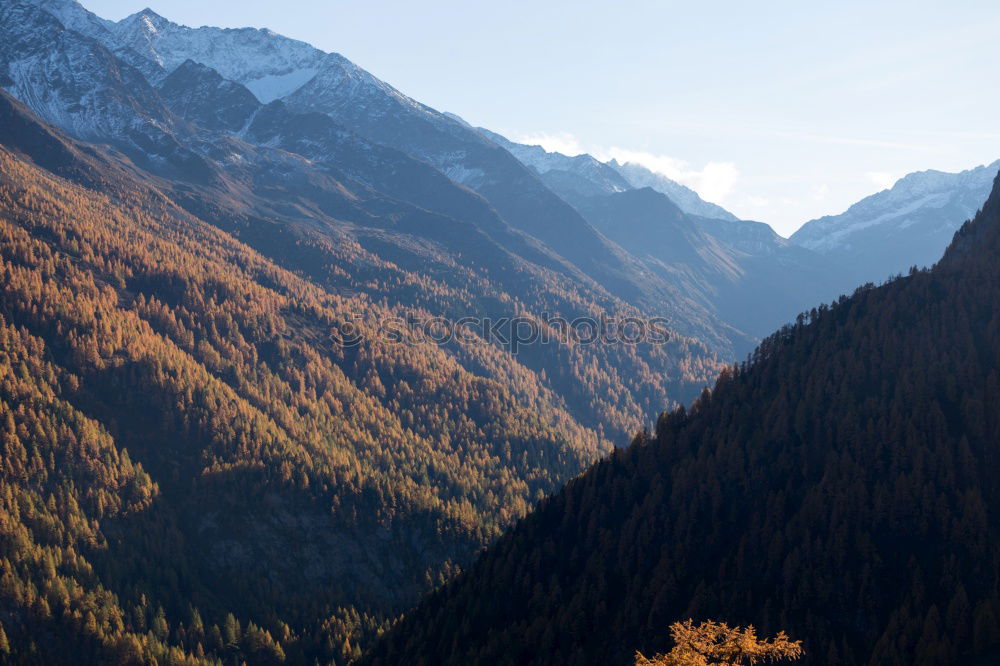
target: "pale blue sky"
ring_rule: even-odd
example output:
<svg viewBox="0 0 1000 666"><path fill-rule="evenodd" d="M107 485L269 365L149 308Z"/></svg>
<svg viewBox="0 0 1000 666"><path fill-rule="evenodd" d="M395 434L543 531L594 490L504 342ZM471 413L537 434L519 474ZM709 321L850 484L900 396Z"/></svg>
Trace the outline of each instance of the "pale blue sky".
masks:
<svg viewBox="0 0 1000 666"><path fill-rule="evenodd" d="M646 162L743 217L764 220L785 236L810 218L839 212L908 172L931 168L955 172L1000 158L1000 96L996 45L1000 36L1000 4L994 0L775 2L568 1L366 0L82 0L85 7L114 20L147 6L180 24L265 27L342 54L416 99L518 140Z"/></svg>

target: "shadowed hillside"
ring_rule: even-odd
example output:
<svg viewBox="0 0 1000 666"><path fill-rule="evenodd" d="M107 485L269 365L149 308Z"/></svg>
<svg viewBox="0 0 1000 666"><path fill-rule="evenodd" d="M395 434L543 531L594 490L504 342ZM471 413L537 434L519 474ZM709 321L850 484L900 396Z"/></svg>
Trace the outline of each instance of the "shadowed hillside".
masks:
<svg viewBox="0 0 1000 666"><path fill-rule="evenodd" d="M765 340L748 363L728 370L692 407L662 416L655 431L603 461L548 500L483 555L469 571L425 601L375 647L368 664L631 664L634 651L666 651L665 627L679 618L711 618L741 625L752 623L765 635L783 629L804 640L805 664L917 664L994 663L1000 655L1000 493L994 481L1000 471L1000 265L1000 186L980 214L960 230L944 260L930 272L914 272L881 287L868 286L828 307L822 306Z"/></svg>

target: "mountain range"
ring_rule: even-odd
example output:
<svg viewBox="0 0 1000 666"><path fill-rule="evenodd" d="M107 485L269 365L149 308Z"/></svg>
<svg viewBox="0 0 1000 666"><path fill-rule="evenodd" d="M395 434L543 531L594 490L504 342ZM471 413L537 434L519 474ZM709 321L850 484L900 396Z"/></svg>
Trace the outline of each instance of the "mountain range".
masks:
<svg viewBox="0 0 1000 666"><path fill-rule="evenodd" d="M899 180L889 189L863 199L840 215L823 217L806 223L790 238L793 242L827 257L841 267L844 274L858 284L881 281L892 275L907 272L911 266L925 267L933 264L958 228L975 214L987 197L1000 167L998 162L957 173L948 173L930 170L910 174Z"/></svg>
<svg viewBox="0 0 1000 666"><path fill-rule="evenodd" d="M899 180L892 188L866 198L840 214L809 221L788 239L781 238L766 224L740 219L719 206L703 201L695 192L636 163L602 162L587 154L568 156L540 147L514 143L496 133L480 130L539 174L543 181L609 237L642 259L656 272L665 266L686 271L689 278L680 283L685 294L701 295L700 302L733 326L758 338L789 321L790 316L817 303L830 301L862 284L882 282L915 266L928 267L937 260L959 226L976 212L988 195L1000 161L958 173L930 171L912 173ZM636 219L638 196L622 193L645 188L660 193L670 204L648 194L645 209ZM700 233L701 238L685 242L676 238ZM691 261L693 245L702 256L701 261ZM621 210L616 202L628 202Z"/></svg>
<svg viewBox="0 0 1000 666"><path fill-rule="evenodd" d="M110 142L144 167L170 177L207 178L213 164L231 172L263 159L260 148L276 148L336 167L348 176L381 193L492 229L491 235L504 249L590 284L647 313L666 318L679 333L700 339L722 358L741 358L755 341L816 302L829 301L865 281L879 281L912 265L925 265L946 245L948 232L966 218L983 195L990 168L953 178L937 172L910 176L882 203L866 200L840 217L810 222L787 243L761 223L744 222L685 187L635 163L601 162L588 155L570 157L515 143L411 99L340 56L262 29L187 28L146 9L115 23L101 19L71 0L23 0L6 4L2 85L45 119L83 139ZM632 252L588 217L588 199L647 187L662 194L694 220L723 220L695 224L706 238L694 241L705 260L688 264L679 272L664 271L658 252ZM937 231L912 226L924 212L948 219ZM643 214L652 224L668 226L673 222L654 207ZM905 209L912 214L889 225L889 216ZM865 229L869 240L846 239ZM468 190L480 195L474 204Z"/></svg>
<svg viewBox="0 0 1000 666"><path fill-rule="evenodd" d="M541 195L522 204L526 214L547 210L577 230L568 237L593 260L582 267L506 220L490 200L417 157L348 130L325 113L295 110L283 99L263 103L243 85L188 57L169 73L133 37L162 23L146 14L110 27L71 2L0 5L0 46L6 89L0 103L6 236L3 244L5 356L5 430L3 587L0 628L28 662L165 660L170 653L264 662L281 652L291 661L347 660L387 622L452 572L532 506L668 404L687 401L723 366L719 356L732 342L708 328L712 317L662 283L648 289L627 253L606 239L503 150L472 134L479 151L496 159L494 193L531 186ZM707 343L666 328L663 343L627 345L577 344L572 338L514 350L479 329L436 345L431 328L473 315L497 321L529 320L545 327L549 318L609 320L650 316L637 306L650 300L678 323L705 331ZM23 433L52 431L44 443Z"/></svg>
<svg viewBox="0 0 1000 666"><path fill-rule="evenodd" d="M638 258L651 271L736 328L758 339L815 303L831 300L854 285L843 280L838 266L821 255L778 236L767 224L739 219L719 206L705 202L694 192L637 164L619 164L614 160L604 163L587 154L570 157L535 146L518 145L492 132L480 130L536 172L548 186L606 236Z"/></svg>
<svg viewBox="0 0 1000 666"><path fill-rule="evenodd" d="M645 561L617 597L568 599L577 584L606 592L582 554L557 582L525 568L513 580L493 558L517 545L533 562L553 549L534 542L556 508L575 526L602 524L599 548L568 527L560 534L608 564L611 544L633 557L634 534L612 526L670 464L713 476L702 460L718 437L731 436L722 476L741 488L740 460L755 459L787 475L805 435L756 451L761 429L804 411L783 357L838 382L838 356L805 357L844 336L834 323L895 301L917 303L981 253L993 234L986 214L960 234L946 266L838 301L859 284L936 261L952 232L983 203L999 164L959 174L915 173L836 218L818 219L787 240L762 222L744 220L645 167L527 147L417 102L346 59L267 30L180 26L147 9L113 23L68 0L1 0L0 5L0 603L0 660L15 663L350 663L384 634L374 661L412 649L425 663L491 661L507 639L528 662L536 638L569 663L590 659L551 641L594 640L607 617L614 632L594 654L620 661L631 649L657 647L653 625L673 613L730 608L734 619L751 621L759 591L726 586L699 568L662 584L662 570L693 559L738 569L715 539L710 553L688 538L656 570L657 606L635 592ZM881 589L856 625L812 622L803 631L843 653L859 654L895 599ZM557 327L565 322L657 324L660 339L606 345ZM662 413L691 403L722 373L715 392L696 404L732 429L707 432L706 418L678 411L626 453L617 450ZM485 589L489 601L530 583L538 616L517 616L509 603L485 611L467 599ZM967 536L985 538L974 507L993 500L968 473L975 451L958 462L969 487ZM691 484L691 511L721 520L720 490ZM748 521L790 515L800 493L763 516L756 495L725 495L745 503ZM570 632L538 638L530 626L564 600L573 611L553 624ZM763 613L763 627L780 626L801 607L782 600ZM967 425L952 403L925 403L959 429ZM989 619L991 598L969 591L970 614ZM399 616L470 565L472 569L403 620ZM991 325L989 312L964 303L955 315ZM600 459L598 465L532 514L533 507ZM515 346L510 339L525 325L545 335ZM896 613L911 632L920 598ZM691 584L706 589L704 604L684 604ZM642 548L668 549L646 524ZM801 465L813 475L824 455L816 447ZM977 633L975 654L988 654L992 638ZM932 552L923 585L942 570ZM963 383L973 408L989 402ZM739 388L763 375L768 391ZM654 521L679 509L663 500ZM776 337L768 333L818 306ZM947 399L960 389L937 375ZM612 516L589 504L604 494ZM771 353L795 338L799 352ZM923 284L911 299L901 284ZM492 631L485 645L470 634ZM973 341L986 354L992 339Z"/></svg>

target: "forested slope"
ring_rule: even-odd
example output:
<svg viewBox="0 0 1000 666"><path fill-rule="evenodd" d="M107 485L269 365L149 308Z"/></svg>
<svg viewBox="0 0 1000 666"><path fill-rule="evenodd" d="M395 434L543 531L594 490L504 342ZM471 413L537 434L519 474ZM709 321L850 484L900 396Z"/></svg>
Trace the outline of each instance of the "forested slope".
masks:
<svg viewBox="0 0 1000 666"><path fill-rule="evenodd" d="M692 342L676 336L665 345L629 348L618 367L607 363L620 349L553 344L520 357L472 335L441 346L419 335L421 321L444 314L466 314L486 302L498 312L538 314L483 275L457 266L420 275L372 254L350 237L270 220L226 215L234 204L191 189L189 209L205 208L212 225L172 202L182 184L151 177L112 152L68 140L0 92L0 506L0 648L11 663L173 663L223 659L228 663L346 663L384 622L444 579L520 514L611 447L601 429L572 415L592 399L619 411L629 389L614 376L628 367L649 375L652 367L674 367L676 389L690 391L715 365L710 356L691 364ZM377 328L398 317L407 344L387 339ZM538 286L535 304L576 298ZM530 281L531 272L512 260L509 277ZM574 359L558 372L555 359Z"/></svg>
<svg viewBox="0 0 1000 666"><path fill-rule="evenodd" d="M819 307L764 341L748 363L728 370L691 408L662 416L654 433L605 459L542 505L481 556L472 568L423 603L375 647L369 664L629 664L637 648L647 654L666 649L666 625L689 617L755 625L766 636L782 629L804 640L807 664L988 664L1000 658L1000 455L1000 192L997 185L982 212L960 230L944 260L932 271L916 271L880 287L868 286L830 306Z"/></svg>

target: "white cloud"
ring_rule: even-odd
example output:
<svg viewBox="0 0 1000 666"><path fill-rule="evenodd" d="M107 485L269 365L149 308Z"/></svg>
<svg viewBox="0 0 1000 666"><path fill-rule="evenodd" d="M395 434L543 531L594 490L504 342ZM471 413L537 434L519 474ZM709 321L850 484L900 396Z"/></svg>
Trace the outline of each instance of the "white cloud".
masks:
<svg viewBox="0 0 1000 666"><path fill-rule="evenodd" d="M535 133L514 135L511 140L517 143L540 146L549 152L557 152L569 156L580 155L586 151L575 136L571 133L565 132L554 134L541 132Z"/></svg>
<svg viewBox="0 0 1000 666"><path fill-rule="evenodd" d="M868 172L866 175L868 179L881 189L890 189L896 181L896 179L891 173L885 172Z"/></svg>
<svg viewBox="0 0 1000 666"><path fill-rule="evenodd" d="M740 175L734 163L725 161L710 161L700 169L694 168L689 162L668 156L614 147L607 149L595 147L585 147L574 134L567 132L553 133L536 132L510 135L511 140L520 144L540 146L549 152L556 152L569 156L574 156L587 153L602 161L617 160L622 163L629 162L636 163L694 190L704 199L719 204L730 195Z"/></svg>
<svg viewBox="0 0 1000 666"><path fill-rule="evenodd" d="M812 194L812 198L816 201L824 201L830 193L830 188L828 184L823 184L819 186L814 188Z"/></svg>
<svg viewBox="0 0 1000 666"><path fill-rule="evenodd" d="M653 171L693 189L704 199L716 203L721 203L732 192L740 174L733 162L709 162L701 169L694 168L686 161L664 155L658 155L646 152L629 150L615 147L595 156L603 160L615 159L621 162L631 162L639 164Z"/></svg>

